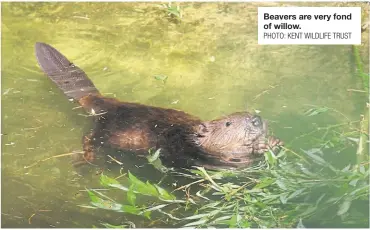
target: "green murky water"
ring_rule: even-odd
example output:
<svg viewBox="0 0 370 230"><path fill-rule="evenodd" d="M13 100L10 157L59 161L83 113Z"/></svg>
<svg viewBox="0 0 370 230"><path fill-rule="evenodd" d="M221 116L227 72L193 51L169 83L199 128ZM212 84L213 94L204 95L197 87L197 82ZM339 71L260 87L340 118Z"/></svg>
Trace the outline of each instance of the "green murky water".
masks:
<svg viewBox="0 0 370 230"><path fill-rule="evenodd" d="M24 168L37 161L60 154L81 150L81 137L89 126L88 120L64 96L41 72L34 56L34 43L38 41L51 44L84 70L103 94L132 102L138 102L150 105L180 109L205 119L210 119L226 114L247 109L251 111L259 110L264 118L268 119L274 133L288 143L296 137L312 130L316 125L323 126L358 119L363 110L365 101L364 94L356 93L349 94L347 89L361 89L361 80L355 76L351 46L258 46L257 41L257 4L251 3L236 4L214 3L181 3L183 18L181 22L169 19L164 11L154 4L125 3L2 3L2 10L2 185L2 226L7 227L89 227L102 221L116 223L124 219L136 222L138 226L147 227L147 223L130 216L117 218L114 214L83 209L76 206L88 202L86 194L78 190L98 185L98 175L79 176L72 167L69 157L54 158L29 168ZM343 113L327 113L313 118L302 115L309 108L306 104L330 107ZM152 167L141 167L140 172L142 177L153 178L160 176ZM140 163L133 161L124 162L126 169L137 170ZM307 147L311 144L299 139L291 143L293 147ZM155 78L155 74L168 76L165 83ZM363 54L364 63L368 63L366 48ZM343 164L352 159L343 156Z"/></svg>

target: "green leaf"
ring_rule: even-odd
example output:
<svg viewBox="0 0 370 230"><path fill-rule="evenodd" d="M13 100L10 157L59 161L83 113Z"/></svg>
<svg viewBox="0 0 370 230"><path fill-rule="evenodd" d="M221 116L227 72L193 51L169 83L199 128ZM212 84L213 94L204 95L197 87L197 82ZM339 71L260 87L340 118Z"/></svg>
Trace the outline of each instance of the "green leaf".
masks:
<svg viewBox="0 0 370 230"><path fill-rule="evenodd" d="M349 171L349 170L351 166L351 164L347 165L344 169L343 167L342 172L346 172Z"/></svg>
<svg viewBox="0 0 370 230"><path fill-rule="evenodd" d="M159 193L155 186L153 185L148 181L146 183L148 194L148 195L151 194L153 196L159 197L160 194Z"/></svg>
<svg viewBox="0 0 370 230"><path fill-rule="evenodd" d="M111 178L103 174L101 174L100 179L100 183L101 185L109 187L110 185L115 184L121 184L118 181L113 178Z"/></svg>
<svg viewBox="0 0 370 230"><path fill-rule="evenodd" d="M147 212L151 211L158 210L165 207L169 205L170 204L161 204L163 205L158 205L147 209L142 212Z"/></svg>
<svg viewBox="0 0 370 230"><path fill-rule="evenodd" d="M96 209L98 208L96 207L95 207L87 205L76 205L83 208Z"/></svg>
<svg viewBox="0 0 370 230"><path fill-rule="evenodd" d="M93 192L89 190L87 190L89 196L91 200L91 204L96 207L103 209L115 211L119 211L121 209L122 205L110 200L105 200L99 197Z"/></svg>
<svg viewBox="0 0 370 230"><path fill-rule="evenodd" d="M320 164L326 164L324 165L328 164L324 159L315 154L316 152L320 152L322 150L318 151L308 150L306 151L302 149L302 151L303 151L310 157L315 161Z"/></svg>
<svg viewBox="0 0 370 230"><path fill-rule="evenodd" d="M311 207L308 207L305 212L301 213L302 218L303 217L311 215L313 213L317 210L317 207L315 206Z"/></svg>
<svg viewBox="0 0 370 230"><path fill-rule="evenodd" d="M127 199L129 203L133 206L135 206L136 198L136 196L134 192L134 186L132 185L127 193Z"/></svg>
<svg viewBox="0 0 370 230"><path fill-rule="evenodd" d="M323 198L326 196L326 193L325 193L321 195L316 202L316 206L318 206Z"/></svg>
<svg viewBox="0 0 370 230"><path fill-rule="evenodd" d="M130 205L122 205L121 210L126 213L134 214L135 215L139 215L141 211L140 209L134 206Z"/></svg>
<svg viewBox="0 0 370 230"><path fill-rule="evenodd" d="M345 200L339 207L339 209L337 213L338 216L340 216L346 213L349 209L351 205L351 200Z"/></svg>
<svg viewBox="0 0 370 230"><path fill-rule="evenodd" d="M129 171L128 173L131 184L134 185L135 191L141 194L146 195L154 196L158 197L159 194L158 193L155 187L148 182L146 183L143 182L137 178L132 174Z"/></svg>
<svg viewBox="0 0 370 230"><path fill-rule="evenodd" d="M154 77L156 80L160 80L164 82L167 80L168 76L161 74L157 74L159 75L154 75Z"/></svg>
<svg viewBox="0 0 370 230"><path fill-rule="evenodd" d="M253 189L262 188L264 188L268 186L274 182L275 182L275 179L269 177L265 177L267 178L263 178L257 185L255 185Z"/></svg>
<svg viewBox="0 0 370 230"><path fill-rule="evenodd" d="M111 178L105 175L101 174L100 179L100 184L103 186L108 187L112 187L120 189L124 191L128 191L129 189L126 187L122 185L116 180L113 178Z"/></svg>
<svg viewBox="0 0 370 230"><path fill-rule="evenodd" d="M232 217L233 216L229 215L227 216L222 216L215 219L210 223L212 224L229 224L230 220Z"/></svg>
<svg viewBox="0 0 370 230"><path fill-rule="evenodd" d="M159 193L161 199L166 200L176 200L176 197L173 195L169 193L164 189L157 185L154 185Z"/></svg>
<svg viewBox="0 0 370 230"><path fill-rule="evenodd" d="M247 219L241 219L243 220L239 221L239 224L241 228L250 228L251 225Z"/></svg>
<svg viewBox="0 0 370 230"><path fill-rule="evenodd" d="M200 219L200 220L186 224L185 226L184 224L184 227L195 226L199 226L205 224L207 221L207 219Z"/></svg>
<svg viewBox="0 0 370 230"><path fill-rule="evenodd" d="M199 214L183 218L184 219L189 220L198 219L209 216L211 214L207 213L202 213L204 214Z"/></svg>
<svg viewBox="0 0 370 230"><path fill-rule="evenodd" d="M150 153L148 157L147 155L147 159L149 163L151 163L158 159L159 159L160 154L161 150L162 149L158 149L152 156Z"/></svg>
<svg viewBox="0 0 370 230"><path fill-rule="evenodd" d="M149 211L145 211L143 214L143 216L147 218L147 219L151 219L151 212Z"/></svg>
<svg viewBox="0 0 370 230"><path fill-rule="evenodd" d="M285 184L282 179L278 180L277 179L276 183L279 187L280 189L284 190L288 190L286 185Z"/></svg>
<svg viewBox="0 0 370 230"><path fill-rule="evenodd" d="M229 221L229 228L235 228L237 225L237 216L238 215L234 214Z"/></svg>
<svg viewBox="0 0 370 230"><path fill-rule="evenodd" d="M353 181L352 179L349 183L349 185L354 186L352 187L356 187L357 183L359 180L360 179L354 179Z"/></svg>
<svg viewBox="0 0 370 230"><path fill-rule="evenodd" d="M123 228L127 228L129 226L125 225L114 225L107 223L102 223L100 224L107 228L119 228L119 229Z"/></svg>
<svg viewBox="0 0 370 230"><path fill-rule="evenodd" d="M87 189L87 192L92 203L93 202L99 202L101 199L91 191Z"/></svg>
<svg viewBox="0 0 370 230"><path fill-rule="evenodd" d="M269 166L275 166L277 163L277 158L274 153L270 150L268 151L266 151L264 155L265 156L265 160L268 162Z"/></svg>
<svg viewBox="0 0 370 230"><path fill-rule="evenodd" d="M365 174L365 168L362 164L359 168L360 173Z"/></svg>
<svg viewBox="0 0 370 230"><path fill-rule="evenodd" d="M215 201L215 202L203 205L203 206L199 208L199 210L208 209L213 209L218 207L215 207L219 205L223 203L219 201Z"/></svg>
<svg viewBox="0 0 370 230"><path fill-rule="evenodd" d="M305 227L302 222L302 219L300 218L298 223L296 227L297 228L305 228Z"/></svg>
<svg viewBox="0 0 370 230"><path fill-rule="evenodd" d="M288 200L287 195L289 194L286 193L284 193L280 195L280 200L282 204L286 204Z"/></svg>
<svg viewBox="0 0 370 230"><path fill-rule="evenodd" d="M320 114L329 110L327 107L323 107L319 108L312 108L308 110L304 113L304 115L309 116L314 116Z"/></svg>
<svg viewBox="0 0 370 230"><path fill-rule="evenodd" d="M306 189L304 188L297 190L290 195L287 199L288 200L293 199L300 194Z"/></svg>

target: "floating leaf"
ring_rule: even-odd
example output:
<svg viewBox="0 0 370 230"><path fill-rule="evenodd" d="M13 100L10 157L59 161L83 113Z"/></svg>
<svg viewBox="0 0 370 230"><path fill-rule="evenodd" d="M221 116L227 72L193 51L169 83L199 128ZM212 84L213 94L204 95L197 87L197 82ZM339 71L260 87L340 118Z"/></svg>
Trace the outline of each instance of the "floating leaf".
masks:
<svg viewBox="0 0 370 230"><path fill-rule="evenodd" d="M344 169L343 167L342 172L346 172L349 171L349 170L351 166L351 164L347 165Z"/></svg>
<svg viewBox="0 0 370 230"><path fill-rule="evenodd" d="M217 218L212 221L213 224L220 223L218 224L229 223L230 219L234 216L229 215L227 216L222 216ZM229 220L227 221L225 223L225 220Z"/></svg>
<svg viewBox="0 0 370 230"><path fill-rule="evenodd" d="M316 206L318 206L323 198L326 196L326 193L325 193L321 195L316 202Z"/></svg>
<svg viewBox="0 0 370 230"><path fill-rule="evenodd" d="M342 215L346 213L349 209L351 205L351 200L345 200L339 207L339 209L337 213L337 215L341 216Z"/></svg>
<svg viewBox="0 0 370 230"><path fill-rule="evenodd" d="M93 209L97 209L97 207L95 207L87 205L78 205L79 207Z"/></svg>
<svg viewBox="0 0 370 230"><path fill-rule="evenodd" d="M307 215L311 215L313 213L317 210L317 207L315 206L313 207L308 207L305 212L301 213L300 215L303 217Z"/></svg>
<svg viewBox="0 0 370 230"><path fill-rule="evenodd" d="M132 174L129 171L128 173L130 181L134 186L136 191L139 193L146 195L154 196L158 197L159 194L158 193L155 187L148 182L146 183L143 182L137 178Z"/></svg>
<svg viewBox="0 0 370 230"><path fill-rule="evenodd" d="M217 208L215 207L221 204L221 203L222 202L219 201L215 202L204 205L202 207L201 206L199 210L206 209L211 208L209 209Z"/></svg>
<svg viewBox="0 0 370 230"><path fill-rule="evenodd" d="M132 214L136 215L140 215L141 211L140 209L134 206L130 205L122 205L121 209L123 212Z"/></svg>
<svg viewBox="0 0 370 230"><path fill-rule="evenodd" d="M304 226L301 218L300 218L298 223L296 227L297 228L305 228L305 226Z"/></svg>
<svg viewBox="0 0 370 230"><path fill-rule="evenodd" d="M203 177L212 183L212 186L211 187L218 191L223 191L223 188L218 185L211 177L203 167L195 167L205 176Z"/></svg>
<svg viewBox="0 0 370 230"><path fill-rule="evenodd" d="M349 183L349 185L353 186L354 188L356 186L358 181L360 180L358 179L353 179L355 180L351 180Z"/></svg>
<svg viewBox="0 0 370 230"><path fill-rule="evenodd" d="M268 186L274 182L275 182L275 179L268 177L267 178L263 178L256 186L255 185L253 189L262 188L264 188Z"/></svg>
<svg viewBox="0 0 370 230"><path fill-rule="evenodd" d="M347 137L346 136L347 139L357 144L359 143L360 139L359 138Z"/></svg>
<svg viewBox="0 0 370 230"><path fill-rule="evenodd" d="M126 187L122 185L116 180L113 178L111 178L103 174L101 174L100 179L100 184L107 187L112 187L120 189L124 191L128 191L129 189Z"/></svg>
<svg viewBox="0 0 370 230"><path fill-rule="evenodd" d="M167 80L168 76L161 74L157 74L159 75L154 75L154 77L156 80L160 80L164 82Z"/></svg>
<svg viewBox="0 0 370 230"><path fill-rule="evenodd" d="M103 209L115 211L119 211L122 207L122 205L114 202L110 200L105 200L99 197L93 192L89 190L87 190L89 196L91 200L91 204L95 206L96 207Z"/></svg>
<svg viewBox="0 0 370 230"><path fill-rule="evenodd" d="M186 226L184 227L195 226L202 225L206 223L207 221L207 219L202 219L191 223L189 223L183 226Z"/></svg>
<svg viewBox="0 0 370 230"><path fill-rule="evenodd" d="M213 211L208 213L203 214L199 214L184 218L183 219L191 220L192 219L199 219L205 217L211 217L217 214L222 210L219 209L217 209Z"/></svg>
<svg viewBox="0 0 370 230"><path fill-rule="evenodd" d="M288 196L287 200L293 199L302 193L305 189L306 188L301 188L303 189L299 189L294 192L289 196Z"/></svg>
<svg viewBox="0 0 370 230"><path fill-rule="evenodd" d="M127 228L129 226L127 225L114 225L107 223L102 223L100 224L107 228L119 228L119 229L123 228Z"/></svg>
<svg viewBox="0 0 370 230"><path fill-rule="evenodd" d="M199 214L191 216L184 218L182 219L190 220L194 219L198 219L209 216L209 213L204 213L206 214Z"/></svg>
<svg viewBox="0 0 370 230"><path fill-rule="evenodd" d="M158 209L158 213L159 212L166 215L172 219L177 220L182 220L179 218L175 217L171 214L163 211L164 210Z"/></svg>
<svg viewBox="0 0 370 230"><path fill-rule="evenodd" d="M134 206L135 206L136 198L136 196L134 192L134 186L132 185L127 193L127 199L130 204Z"/></svg>
<svg viewBox="0 0 370 230"><path fill-rule="evenodd" d="M287 186L286 186L282 180L280 179L281 180L277 180L276 183L282 190L288 190Z"/></svg>
<svg viewBox="0 0 370 230"><path fill-rule="evenodd" d="M144 211L142 212L146 212L158 210L165 207L169 205L170 204L161 204L163 205L158 205L147 209Z"/></svg>
<svg viewBox="0 0 370 230"><path fill-rule="evenodd" d="M166 200L175 200L176 198L175 196L169 193L164 189L157 185L154 185L156 188L159 194L161 199Z"/></svg>
<svg viewBox="0 0 370 230"><path fill-rule="evenodd" d="M303 151L310 157L315 161L318 163L323 164L327 164L327 163L324 159L319 156L318 156L315 154L313 154L317 152L313 152L309 150L308 151L302 150Z"/></svg>
<svg viewBox="0 0 370 230"><path fill-rule="evenodd" d="M199 191L195 194L198 196L206 200L210 200L210 199L202 195L201 196L201 191Z"/></svg>
<svg viewBox="0 0 370 230"><path fill-rule="evenodd" d="M314 116L320 114L329 110L329 108L325 107L321 107L323 108L312 108L308 110L304 113L304 115L309 116Z"/></svg>
<svg viewBox="0 0 370 230"><path fill-rule="evenodd" d="M92 192L93 191L87 190L87 192L91 201L94 202L99 202L100 200L101 199Z"/></svg>
<svg viewBox="0 0 370 230"><path fill-rule="evenodd" d="M239 224L241 228L250 228L251 225L248 220L244 219L243 218L240 222L239 220Z"/></svg>
<svg viewBox="0 0 370 230"><path fill-rule="evenodd" d="M237 225L237 215L234 215L230 218L229 223L229 228L235 228Z"/></svg>
<svg viewBox="0 0 370 230"><path fill-rule="evenodd" d="M287 195L289 194L286 193L284 193L280 195L280 200L282 204L286 204L288 200Z"/></svg>
<svg viewBox="0 0 370 230"><path fill-rule="evenodd" d="M360 165L359 169L360 173L365 174L365 167L362 165Z"/></svg>
<svg viewBox="0 0 370 230"><path fill-rule="evenodd" d="M318 154L322 156L323 154L322 150L319 148L312 148L308 150L302 150L307 154Z"/></svg>
<svg viewBox="0 0 370 230"><path fill-rule="evenodd" d="M149 163L151 163L158 159L159 159L160 154L161 150L162 149L158 149L153 155L149 154L149 156L147 158Z"/></svg>
<svg viewBox="0 0 370 230"><path fill-rule="evenodd" d="M265 160L267 161L270 166L275 166L277 163L277 158L274 153L270 150L268 151L266 151L264 155L265 156Z"/></svg>

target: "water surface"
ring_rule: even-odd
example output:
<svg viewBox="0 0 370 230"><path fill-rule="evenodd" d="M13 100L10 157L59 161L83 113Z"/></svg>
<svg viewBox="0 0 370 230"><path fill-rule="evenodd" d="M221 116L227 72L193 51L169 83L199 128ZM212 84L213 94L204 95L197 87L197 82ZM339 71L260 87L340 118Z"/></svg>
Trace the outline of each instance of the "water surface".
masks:
<svg viewBox="0 0 370 230"><path fill-rule="evenodd" d="M85 193L79 191L86 187L98 186L98 176L94 173L82 177L75 172L68 157L55 158L29 168L24 168L40 160L60 154L81 150L81 137L89 128L90 122L75 105L68 100L39 69L34 54L34 42L44 42L54 46L85 71L103 94L123 100L157 106L179 109L206 119L211 119L237 111L260 111L261 116L269 120L273 133L296 148L311 146L303 138L293 142L295 137L307 133L316 127L356 120L363 111L365 99L362 93L348 93L347 89L361 89L361 81L355 74L351 46L258 46L257 41L257 4L251 3L180 3L184 18L180 21L168 18L166 12L153 3L2 3L2 202L2 226L8 227L90 227L104 221L118 224L124 219L134 221L137 227L151 227L146 221L130 216L118 217L114 214L78 208L76 204L86 204L88 200ZM314 117L303 116L309 105L328 106L342 113L328 113ZM162 176L150 166L140 167L140 176L152 179ZM125 163L125 169L137 170L141 163L134 160ZM368 63L367 42L363 38L362 58ZM155 78L156 75L166 75L167 79L165 83ZM343 157L343 165L352 157Z"/></svg>

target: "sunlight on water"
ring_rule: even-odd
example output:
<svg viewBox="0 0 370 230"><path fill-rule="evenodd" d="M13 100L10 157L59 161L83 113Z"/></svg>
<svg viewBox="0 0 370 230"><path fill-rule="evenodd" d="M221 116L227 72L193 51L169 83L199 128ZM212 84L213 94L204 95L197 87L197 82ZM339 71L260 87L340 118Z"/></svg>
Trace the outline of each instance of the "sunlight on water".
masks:
<svg viewBox="0 0 370 230"><path fill-rule="evenodd" d="M2 222L4 227L89 227L102 221L114 221L114 215L77 208L75 204L85 204L88 200L83 192L78 192L86 186L91 187L98 186L98 176L93 173L89 176L82 177L75 173L68 157L54 158L30 168L25 167L48 157L81 150L81 140L90 123L75 104L69 102L47 77L43 75L37 64L34 54L34 42L45 42L55 47L86 72L100 91L105 95L128 101L183 110L207 120L238 111L261 111L261 115L268 120L274 133L286 142L301 134L309 132L313 127L312 122L324 125L359 119L358 115L362 112L364 101L361 94L348 94L347 89L359 89L362 81L355 77L350 46L258 46L257 41L257 5L252 3L236 4L214 3L181 3L183 18L181 22L168 19L165 12L155 4L117 3L2 3L2 189ZM324 114L318 120L302 115L308 108L307 104L334 108L344 114L332 113ZM166 82L156 79L156 75L167 76ZM138 220L137 226L146 227L147 223ZM296 141L294 146L303 146L308 143ZM125 162L126 166L134 168L135 162ZM147 174L153 174L153 169L148 166Z"/></svg>

